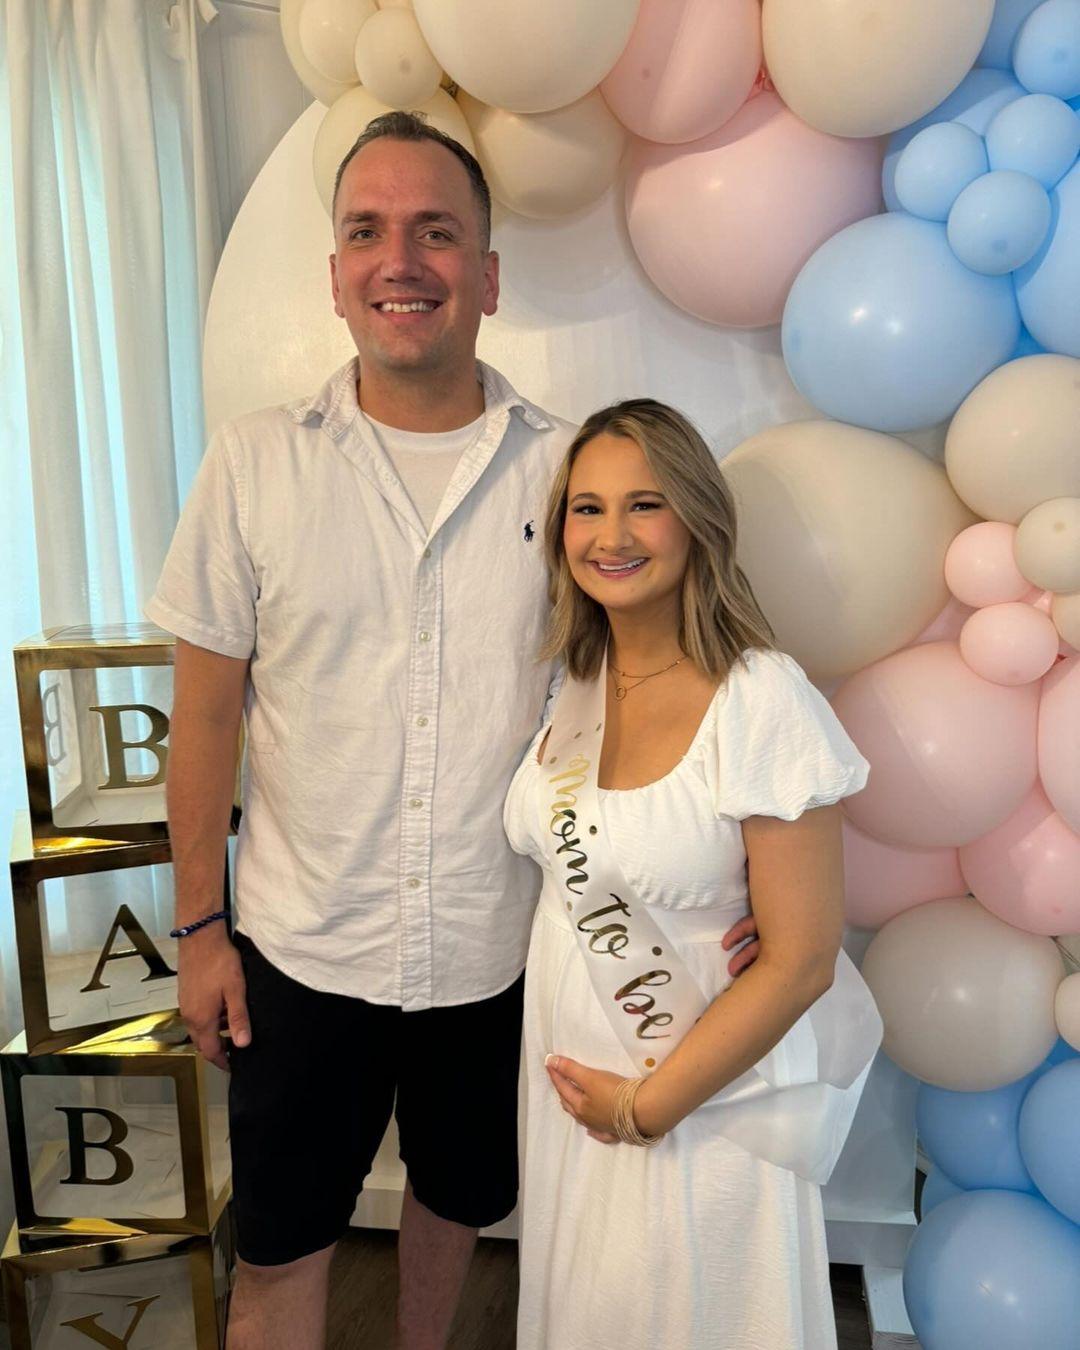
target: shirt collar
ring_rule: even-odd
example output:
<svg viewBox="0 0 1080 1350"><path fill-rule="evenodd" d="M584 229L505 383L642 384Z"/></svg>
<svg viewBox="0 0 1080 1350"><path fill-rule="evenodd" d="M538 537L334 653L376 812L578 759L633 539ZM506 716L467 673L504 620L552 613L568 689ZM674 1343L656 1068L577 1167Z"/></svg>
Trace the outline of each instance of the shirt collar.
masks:
<svg viewBox="0 0 1080 1350"><path fill-rule="evenodd" d="M359 410L356 394L358 371L358 357L354 357L329 377L315 395L286 405L285 413L299 425L316 418L321 419L323 430L335 440L339 439L355 420ZM489 417L500 409L518 412L527 425L538 431L551 430L553 425L545 413L536 405L520 396L505 377L486 363L478 361L477 367L484 391L486 413Z"/></svg>

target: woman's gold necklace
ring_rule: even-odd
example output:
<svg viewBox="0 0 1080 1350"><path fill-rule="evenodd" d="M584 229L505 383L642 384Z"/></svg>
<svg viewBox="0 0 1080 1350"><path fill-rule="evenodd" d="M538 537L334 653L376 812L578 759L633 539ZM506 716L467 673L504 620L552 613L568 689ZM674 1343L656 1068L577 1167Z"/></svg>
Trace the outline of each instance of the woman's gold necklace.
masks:
<svg viewBox="0 0 1080 1350"><path fill-rule="evenodd" d="M614 691L616 700L621 701L625 699L629 693L646 681L668 672L687 659L685 654L660 670L641 676L632 675L618 669L609 662L608 670L612 677L615 687ZM629 685L620 684L620 678L624 680L632 680L637 682Z"/></svg>

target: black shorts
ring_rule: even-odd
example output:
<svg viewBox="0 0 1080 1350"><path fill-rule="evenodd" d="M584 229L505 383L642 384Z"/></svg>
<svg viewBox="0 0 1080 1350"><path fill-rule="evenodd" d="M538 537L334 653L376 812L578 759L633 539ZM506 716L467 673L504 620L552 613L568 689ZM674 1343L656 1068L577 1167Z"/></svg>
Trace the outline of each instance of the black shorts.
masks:
<svg viewBox="0 0 1080 1350"><path fill-rule="evenodd" d="M469 1227L484 1227L505 1217L515 1207L517 1192L517 1094L524 976L497 996L471 1004L412 1012L308 988L277 970L243 934L235 935L246 978L253 1039L246 1049L231 1048L230 1121L239 1256L252 1265L279 1265L327 1247L344 1233L393 1110L397 1120L401 1155L417 1200L436 1215Z"/></svg>

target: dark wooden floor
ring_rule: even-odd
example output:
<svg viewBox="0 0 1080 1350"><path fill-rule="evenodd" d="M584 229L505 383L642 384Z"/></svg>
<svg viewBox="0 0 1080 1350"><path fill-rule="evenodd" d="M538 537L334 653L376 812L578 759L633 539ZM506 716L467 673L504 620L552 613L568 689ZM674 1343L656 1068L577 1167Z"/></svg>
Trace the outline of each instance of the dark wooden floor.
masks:
<svg viewBox="0 0 1080 1350"><path fill-rule="evenodd" d="M328 1350L393 1350L394 1307L397 1293L396 1234L354 1230L341 1242L333 1267L329 1319ZM480 1239L450 1344L450 1350L513 1350L515 1342L515 1308L517 1289L516 1243L504 1240ZM871 1344L857 1267L833 1266L831 1272L837 1323L839 1350L868 1350ZM785 1350L781 1347L761 1347L761 1350Z"/></svg>

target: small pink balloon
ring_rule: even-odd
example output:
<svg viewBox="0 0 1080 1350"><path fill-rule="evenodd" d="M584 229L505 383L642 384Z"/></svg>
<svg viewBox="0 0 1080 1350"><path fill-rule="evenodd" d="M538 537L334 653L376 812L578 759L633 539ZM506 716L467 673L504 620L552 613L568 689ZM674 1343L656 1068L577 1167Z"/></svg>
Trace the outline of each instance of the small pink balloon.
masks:
<svg viewBox="0 0 1080 1350"><path fill-rule="evenodd" d="M945 557L945 579L950 591L960 601L975 608L1025 599L1031 589L1030 584L1017 568L1013 551L1016 526L994 521L984 521L968 527L953 540Z"/></svg>
<svg viewBox="0 0 1080 1350"><path fill-rule="evenodd" d="M983 680L966 665L954 643L938 642L905 649L865 668L846 681L833 699L833 708L872 768L866 789L846 800L845 810L857 827L884 841L921 848L962 846L991 831L1014 811L1033 786L1036 774L1035 749L1039 688L1036 684L1010 688Z"/></svg>
<svg viewBox="0 0 1080 1350"><path fill-rule="evenodd" d="M960 866L969 888L981 903L1000 918L1024 931L1047 936L1080 932L1080 838L1058 814L1038 784L1015 812L993 831L959 850Z"/></svg>
<svg viewBox="0 0 1080 1350"><path fill-rule="evenodd" d="M873 139L840 139L812 129L790 112L775 93L764 92L751 99L716 133L688 145L662 146L639 140L630 152L626 196L627 221L632 244L644 269L658 289L680 308L713 324L752 328L778 323L794 278L813 252L840 229L879 210L881 145Z"/></svg>
<svg viewBox="0 0 1080 1350"><path fill-rule="evenodd" d="M1051 619L1036 606L1017 601L988 606L975 612L965 623L959 639L959 648L965 662L982 678L1002 685L1024 685L1039 680L1053 665L1058 655L1059 637Z"/></svg>
<svg viewBox="0 0 1080 1350"><path fill-rule="evenodd" d="M748 98L762 61L761 17L759 0L643 0L630 39L616 65L600 86L602 95L617 118L634 134L652 142L679 143L698 140L718 130Z"/></svg>
<svg viewBox="0 0 1080 1350"><path fill-rule="evenodd" d="M974 610L951 595L949 600L936 618L914 640L913 645L939 641L957 641L964 624Z"/></svg>
<svg viewBox="0 0 1080 1350"><path fill-rule="evenodd" d="M1038 725L1038 766L1043 788L1053 806L1072 830L1080 833L1080 708L1080 656L1074 656L1058 663L1043 682Z"/></svg>
<svg viewBox="0 0 1080 1350"><path fill-rule="evenodd" d="M963 894L966 887L960 870L957 849L913 849L883 842L862 832L845 818L842 825L845 881L845 911L848 922L861 928L878 929L903 910L924 902Z"/></svg>

